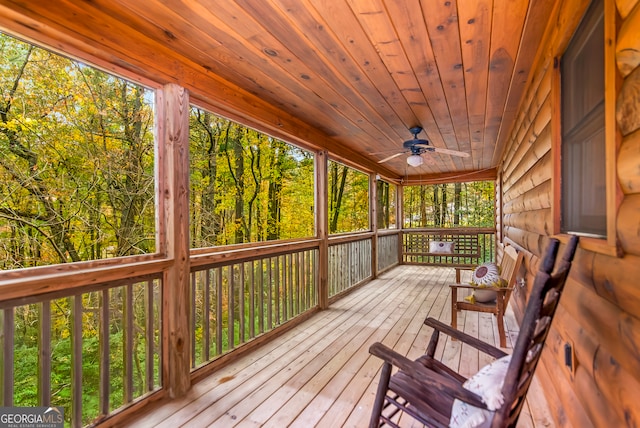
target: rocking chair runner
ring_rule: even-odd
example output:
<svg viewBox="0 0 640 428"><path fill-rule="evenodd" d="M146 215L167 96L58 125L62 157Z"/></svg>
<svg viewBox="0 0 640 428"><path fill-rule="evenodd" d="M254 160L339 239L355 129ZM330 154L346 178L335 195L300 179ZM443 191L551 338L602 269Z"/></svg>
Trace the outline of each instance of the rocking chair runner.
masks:
<svg viewBox="0 0 640 428"><path fill-rule="evenodd" d="M370 348L370 353L384 360L370 423L371 428L386 425L398 427L397 420L402 412L428 426L448 427L455 399L481 409L487 409L480 396L464 388L463 384L467 379L434 358L440 333L444 333L496 358L507 356L505 352L431 318L427 318L424 323L434 329L425 354L414 362L380 343L373 344ZM491 427L515 427L536 367L565 283L578 242L578 237L572 236L556 271L552 274L559 245L558 240L552 238L546 254L535 279L533 289L526 308L519 335L508 366L501 391L505 402L492 413ZM392 366L398 367L399 371L391 377Z"/></svg>
<svg viewBox="0 0 640 428"><path fill-rule="evenodd" d="M515 286L517 277L524 255L518 252L511 246L507 246L502 259L500 276L506 281L506 286L495 289L496 299L492 302L470 302L458 300L458 289L472 289L477 288L471 285L456 284L450 285L451 291L451 325L455 330L457 327L457 312L464 310L491 313L495 315L497 323L500 341L500 347L506 347L506 339L504 327L504 314L513 290Z"/></svg>

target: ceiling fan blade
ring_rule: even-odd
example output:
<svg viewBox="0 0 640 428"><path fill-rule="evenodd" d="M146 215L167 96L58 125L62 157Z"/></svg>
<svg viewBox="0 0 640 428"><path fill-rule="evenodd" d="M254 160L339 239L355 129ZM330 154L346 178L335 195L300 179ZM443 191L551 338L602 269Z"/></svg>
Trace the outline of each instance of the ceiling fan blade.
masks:
<svg viewBox="0 0 640 428"><path fill-rule="evenodd" d="M394 154L379 161L377 162L379 163L383 163L387 161L402 155L407 152L402 151L404 152L401 152Z"/></svg>
<svg viewBox="0 0 640 428"><path fill-rule="evenodd" d="M440 153L447 154L454 156L463 157L469 157L470 155L471 154L465 152L442 148L433 147L433 151Z"/></svg>
<svg viewBox="0 0 640 428"><path fill-rule="evenodd" d="M389 149L381 151L367 153L367 155L371 156L372 155L389 154L387 153L397 152L398 150L402 150L402 148L392 148L394 149Z"/></svg>

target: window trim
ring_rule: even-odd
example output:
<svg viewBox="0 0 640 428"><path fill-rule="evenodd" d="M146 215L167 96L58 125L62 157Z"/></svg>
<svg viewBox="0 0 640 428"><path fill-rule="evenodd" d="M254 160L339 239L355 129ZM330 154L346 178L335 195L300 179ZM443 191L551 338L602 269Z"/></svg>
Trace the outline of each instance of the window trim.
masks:
<svg viewBox="0 0 640 428"><path fill-rule="evenodd" d="M623 253L617 234L617 216L620 204L623 198L623 194L617 179L617 156L622 138L616 120L616 100L622 84L622 80L616 66L615 53L615 42L619 25L615 3L610 0L604 0L604 36L605 40L604 65L605 92L604 96L605 142L606 211L607 238L581 237L580 245L583 249L616 257L622 257ZM573 28L565 34L564 38L556 49L556 54L553 61L552 90L551 94L552 110L552 146L553 168L552 182L553 200L552 206L553 234L563 239L569 236L561 232L561 202L562 186L561 151L562 147L561 84L560 59L581 21L579 18ZM583 13L590 5L586 4Z"/></svg>

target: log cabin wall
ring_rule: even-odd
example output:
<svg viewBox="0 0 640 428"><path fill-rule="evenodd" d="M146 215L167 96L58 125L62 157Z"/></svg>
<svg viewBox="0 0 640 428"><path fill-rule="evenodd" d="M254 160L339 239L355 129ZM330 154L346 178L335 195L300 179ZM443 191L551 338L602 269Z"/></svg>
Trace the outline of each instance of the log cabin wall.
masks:
<svg viewBox="0 0 640 428"><path fill-rule="evenodd" d="M640 84L640 0L605 0L605 74L606 84L605 103L611 104L610 115L605 121L612 142L608 142L607 162L614 174L607 202L614 232L607 241L613 244L613 251L603 251L589 239L583 239L537 374L542 384L552 413L558 426L640 426L640 333L640 289L637 285L640 269ZM557 79L557 58L561 56L588 5L586 1L572 0L561 3L550 21L545 40L539 50L535 68L509 139L498 176L503 191L496 210L498 235L503 244L510 243L525 251L526 285L515 294L513 308L520 321L539 258L550 237L559 233L558 201L559 171L556 148L559 144L559 133L553 117L559 114L559 94L554 86ZM574 370L565 365L565 345L573 350Z"/></svg>

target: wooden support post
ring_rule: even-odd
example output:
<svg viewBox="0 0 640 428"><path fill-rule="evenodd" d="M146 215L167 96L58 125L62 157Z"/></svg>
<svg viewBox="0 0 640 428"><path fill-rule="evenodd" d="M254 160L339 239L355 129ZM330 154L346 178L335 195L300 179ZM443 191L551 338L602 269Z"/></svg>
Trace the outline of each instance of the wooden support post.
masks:
<svg viewBox="0 0 640 428"><path fill-rule="evenodd" d="M328 309L328 304L329 290L328 277L329 263L328 256L328 238L329 234L328 213L328 155L326 151L321 151L316 154L315 171L315 189L316 231L317 235L320 240L319 247L318 280L318 304L321 309Z"/></svg>
<svg viewBox="0 0 640 428"><path fill-rule="evenodd" d="M403 195L404 185L400 183L397 187L396 198L396 226L400 233L398 235L398 264L404 264L403 255L403 241L404 239L402 230L404 221L403 216L404 216L403 209Z"/></svg>
<svg viewBox="0 0 640 428"><path fill-rule="evenodd" d="M377 174L372 172L369 176L369 192L370 196L369 200L370 210L369 208L370 226L373 233L371 247L371 270L372 278L376 278L378 271L378 252L377 248L378 240L378 205L377 201L378 197L377 190Z"/></svg>
<svg viewBox="0 0 640 428"><path fill-rule="evenodd" d="M157 130L158 152L157 182L159 187L158 218L160 222L159 250L169 259L173 259L173 264L163 273L163 356L162 365L164 386L172 398L184 396L190 387L190 372L189 295L189 150L189 98L187 90L175 84L169 84L157 92Z"/></svg>

